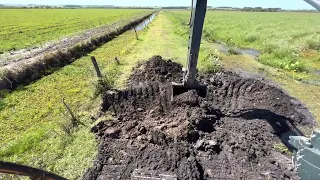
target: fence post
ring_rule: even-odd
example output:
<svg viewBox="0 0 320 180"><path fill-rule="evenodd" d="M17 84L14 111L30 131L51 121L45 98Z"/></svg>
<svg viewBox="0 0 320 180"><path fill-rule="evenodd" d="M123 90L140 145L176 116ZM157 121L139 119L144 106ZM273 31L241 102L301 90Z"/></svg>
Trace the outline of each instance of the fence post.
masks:
<svg viewBox="0 0 320 180"><path fill-rule="evenodd" d="M136 39L139 40L138 34L135 28L134 29L136 35Z"/></svg>
<svg viewBox="0 0 320 180"><path fill-rule="evenodd" d="M116 61L117 65L120 65L120 62L118 58L116 56L115 58L115 63Z"/></svg>
<svg viewBox="0 0 320 180"><path fill-rule="evenodd" d="M73 113L70 107L65 103L64 99L63 97L62 102L67 110L71 116L71 120L72 124L73 127L77 127L78 125L78 121L74 114Z"/></svg>
<svg viewBox="0 0 320 180"><path fill-rule="evenodd" d="M93 64L98 78L102 78L102 75L98 65L95 57L93 56L91 56L91 60Z"/></svg>

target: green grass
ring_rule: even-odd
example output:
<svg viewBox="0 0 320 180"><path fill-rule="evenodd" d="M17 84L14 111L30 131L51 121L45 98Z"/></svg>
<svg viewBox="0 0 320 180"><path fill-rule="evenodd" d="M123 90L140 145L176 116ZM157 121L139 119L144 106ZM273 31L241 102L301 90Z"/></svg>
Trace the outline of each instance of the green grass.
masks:
<svg viewBox="0 0 320 180"><path fill-rule="evenodd" d="M294 154L282 143L276 143L275 145L274 143L274 148L280 152L281 153L283 153L289 156L291 156Z"/></svg>
<svg viewBox="0 0 320 180"><path fill-rule="evenodd" d="M0 52L5 52L11 50L15 50L44 43L50 40L54 40L66 36L88 29L104 25L111 24L121 19L125 19L135 15L137 15L149 10L118 9L0 9Z"/></svg>
<svg viewBox="0 0 320 180"><path fill-rule="evenodd" d="M309 66L312 59L305 58L304 54L311 51L317 54L316 58L320 57L320 51L319 47L320 41L320 24L314 23L317 22L320 17L320 13L298 13L286 12L282 13L244 12L230 12L208 11L206 18L203 36L206 41L221 41L229 45L250 48L254 48L261 51L262 55L259 59L261 63L274 67L289 70L294 70L298 72L302 72L310 70ZM189 21L190 11L172 11L178 20L179 19L182 23L186 23Z"/></svg>
<svg viewBox="0 0 320 180"><path fill-rule="evenodd" d="M206 19L200 52L199 69L207 71L215 71L222 67L229 70L236 71L249 72L255 74L260 74L277 83L286 91L304 103L309 109L318 121L320 121L320 104L317 100L320 95L320 85L303 83L302 81L319 81L320 75L317 75L313 72L320 69L319 52L313 49L306 49L299 52L298 59L290 60L291 64L286 63L287 60L282 58L275 58L269 53L262 53L262 57L268 58L260 58L258 61L249 56L243 55L237 55L234 53L218 53L216 45L212 42L215 40L224 40L225 43L234 44L238 46L258 49L264 47L255 41L256 45L253 43L239 41L239 44L227 37L235 37L250 30L254 25L259 26L269 19L279 19L272 23L288 23L287 20L294 21L293 17L297 18L298 24L304 24L305 26L299 29L290 29L290 31L285 31L285 24L282 30L276 34L281 42L287 38L290 39L290 34L286 34L299 31L317 31L313 28L319 25L311 25L314 18L319 16L319 14L309 13L264 13L230 12L215 12L209 11ZM174 28L173 32L177 35L187 39L189 27L187 24L189 20L190 11L175 11L167 11L169 17L174 24ZM269 29L263 31L259 31L252 33L248 41L253 41L257 35L262 36L267 36L274 32ZM288 58L285 51L286 47L282 47L279 49L272 49L272 51L279 51L278 54L284 54L283 57ZM237 27L230 22L239 23L234 21L245 22L247 26ZM251 18L258 18L260 23L254 22L249 23ZM276 43L277 39L270 37L270 42ZM309 72L298 72L303 69L307 68ZM300 45L306 43L300 39ZM298 42L291 46L300 46ZM297 27L298 25L293 24L291 25ZM281 39L281 34L285 34ZM290 54L290 50L286 51ZM271 23L270 26L274 27ZM223 20L229 20L226 22ZM309 35L305 33L307 37ZM276 28L281 29L281 27Z"/></svg>
<svg viewBox="0 0 320 180"><path fill-rule="evenodd" d="M97 143L90 129L93 123L90 119L91 115L100 107L99 98L94 99L95 85L96 79L94 73L93 67L90 60L90 56L86 56L48 76L44 77L30 85L22 87L6 95L1 99L0 120L0 159L3 160L24 164L54 172L70 179L76 179L82 176L83 171L92 164L97 148ZM127 51L137 43L134 32L130 31L122 35L98 49L89 54L95 56L103 72L106 73L114 78L118 71L114 63L114 56L122 57L123 53ZM65 102L69 105L76 115L79 120L86 126L81 125L77 128L72 128L71 133L67 133L62 126L68 126L70 119L62 102L62 98L65 98ZM111 74L113 70L115 73Z"/></svg>

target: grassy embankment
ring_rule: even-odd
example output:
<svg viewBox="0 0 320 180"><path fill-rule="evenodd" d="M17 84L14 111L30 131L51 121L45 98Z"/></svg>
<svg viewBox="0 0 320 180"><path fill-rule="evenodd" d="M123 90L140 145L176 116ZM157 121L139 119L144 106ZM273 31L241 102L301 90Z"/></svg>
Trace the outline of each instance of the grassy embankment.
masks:
<svg viewBox="0 0 320 180"><path fill-rule="evenodd" d="M319 42L320 38L319 25L313 23L318 20L319 14L313 13L258 13L236 12L215 12L209 11L206 19L202 46L205 51L218 57L216 62L225 68L236 71L249 72L262 75L280 84L282 88L298 99L305 103L318 120L320 120L320 101L318 100L320 96L320 75L315 72L320 69L320 65ZM215 40L222 41L230 45L233 45L238 47L253 48L260 50L262 54L256 61L252 56L244 55L235 55L225 54L218 52L215 44L213 43ZM175 32L187 38L188 27L186 26L190 13L187 11L170 11L172 18L176 25ZM255 40L247 41L254 33L256 37Z"/></svg>
<svg viewBox="0 0 320 180"><path fill-rule="evenodd" d="M48 41L53 40L79 32L99 26L111 24L118 20L127 18L139 14L147 10L119 9L46 9L0 9L0 53L1 53L11 50L17 50L19 49L37 45Z"/></svg>

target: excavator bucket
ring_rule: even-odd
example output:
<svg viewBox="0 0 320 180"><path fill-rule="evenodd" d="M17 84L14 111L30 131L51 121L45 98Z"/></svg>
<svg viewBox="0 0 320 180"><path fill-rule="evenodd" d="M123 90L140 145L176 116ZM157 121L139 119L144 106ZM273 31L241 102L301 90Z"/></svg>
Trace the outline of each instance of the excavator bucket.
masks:
<svg viewBox="0 0 320 180"><path fill-rule="evenodd" d="M196 90L198 95L202 97L206 97L207 87L206 85L197 84L194 86L189 86L185 84L180 83L174 83L174 81L171 85L167 85L171 87L167 89L172 89L172 92L168 91L169 97L170 95L172 100L173 98L173 97L183 93L187 92L191 90Z"/></svg>
<svg viewBox="0 0 320 180"><path fill-rule="evenodd" d="M188 91L192 89L196 90L200 96L205 96L206 88L204 85L200 85L197 81L196 79L197 69L197 65L199 52L201 41L203 27L206 13L207 5L207 0L193 0L192 3L192 9L190 21L190 31L188 49L188 56L187 69L184 75L184 79L182 83L172 83L172 95L174 96Z"/></svg>

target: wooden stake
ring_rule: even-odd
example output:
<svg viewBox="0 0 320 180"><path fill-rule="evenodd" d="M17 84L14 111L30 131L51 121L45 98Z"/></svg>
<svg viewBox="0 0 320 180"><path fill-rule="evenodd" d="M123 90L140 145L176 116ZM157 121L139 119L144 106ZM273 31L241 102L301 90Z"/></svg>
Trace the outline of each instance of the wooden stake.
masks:
<svg viewBox="0 0 320 180"><path fill-rule="evenodd" d="M72 125L73 127L77 127L78 125L78 121L74 114L73 113L70 107L65 103L64 99L63 97L62 102L71 116Z"/></svg>
<svg viewBox="0 0 320 180"><path fill-rule="evenodd" d="M116 56L115 58L115 63L116 61L117 65L120 65L120 62L118 58Z"/></svg>
<svg viewBox="0 0 320 180"><path fill-rule="evenodd" d="M97 62L95 57L93 56L91 56L91 60L93 64L98 78L102 78L102 75Z"/></svg>
<svg viewBox="0 0 320 180"><path fill-rule="evenodd" d="M136 35L136 39L139 40L138 34L135 28L134 29Z"/></svg>

